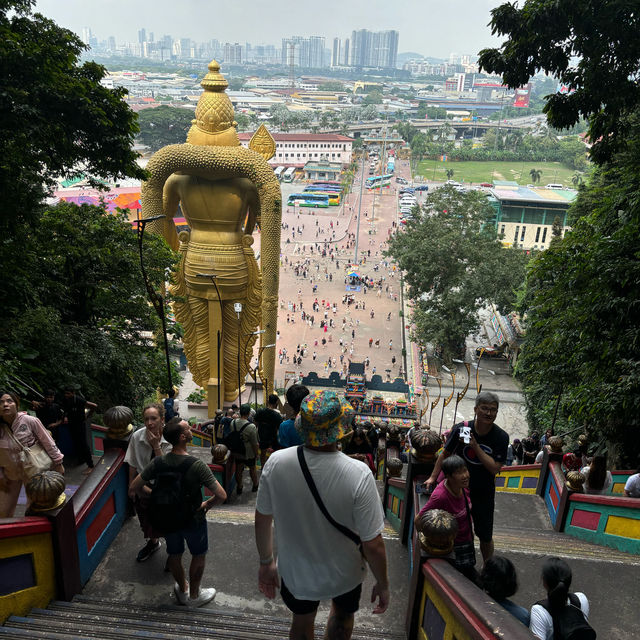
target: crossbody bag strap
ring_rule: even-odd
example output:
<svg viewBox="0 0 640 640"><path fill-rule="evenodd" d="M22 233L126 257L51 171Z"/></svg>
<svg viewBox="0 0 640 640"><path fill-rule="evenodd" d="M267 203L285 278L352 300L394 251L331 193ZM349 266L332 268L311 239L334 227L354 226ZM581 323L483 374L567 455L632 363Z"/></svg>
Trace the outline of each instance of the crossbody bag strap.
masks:
<svg viewBox="0 0 640 640"><path fill-rule="evenodd" d="M297 454L304 477L317 505L327 520L338 530L359 546L361 543L359 536L348 528L334 520L327 510L319 494L305 459L303 450L304 444L297 447Z"/></svg>
<svg viewBox="0 0 640 640"><path fill-rule="evenodd" d="M7 425L9 424L2 422L3 426L8 430L9 435L13 440L20 448L25 453L29 452L29 448L27 447L19 441L13 432L11 425Z"/></svg>

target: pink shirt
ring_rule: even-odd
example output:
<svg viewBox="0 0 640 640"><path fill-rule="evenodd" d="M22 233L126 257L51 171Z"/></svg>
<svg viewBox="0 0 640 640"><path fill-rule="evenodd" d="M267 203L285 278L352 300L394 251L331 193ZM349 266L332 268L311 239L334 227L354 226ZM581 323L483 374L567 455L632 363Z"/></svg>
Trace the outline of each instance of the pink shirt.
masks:
<svg viewBox="0 0 640 640"><path fill-rule="evenodd" d="M467 507L465 503L465 495L469 506L469 514L471 510L471 503L468 489L463 489L464 494L456 498L445 486L445 481L438 484L431 495L427 503L421 510L419 515L421 515L426 511L434 509L440 509L449 512L455 517L458 524L458 533L455 540L455 544L459 544L473 540L473 534L470 522L470 516L467 512Z"/></svg>
<svg viewBox="0 0 640 640"><path fill-rule="evenodd" d="M21 450L7 432L7 429L11 429L16 439L25 447L30 447L38 441L46 451L55 465L60 464L64 457L57 447L49 432L42 424L39 419L29 415L25 412L19 412L11 426L3 423L0 432L0 448L4 450L0 459L3 459L3 464L12 467L6 471L0 465L0 478L4 476L17 480L16 473L21 476L21 467L20 456Z"/></svg>

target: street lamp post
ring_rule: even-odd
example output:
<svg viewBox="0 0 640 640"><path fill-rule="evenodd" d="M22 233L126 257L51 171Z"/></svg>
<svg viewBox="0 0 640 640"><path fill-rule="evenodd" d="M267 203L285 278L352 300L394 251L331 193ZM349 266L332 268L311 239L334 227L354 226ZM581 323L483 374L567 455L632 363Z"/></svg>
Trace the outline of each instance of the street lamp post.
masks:
<svg viewBox="0 0 640 640"><path fill-rule="evenodd" d="M238 337L237 344L237 366L238 388L238 404L241 405L241 387L240 364L240 324L241 320L240 315L242 311L242 303L236 302L234 305L234 310L237 314L238 326L237 333Z"/></svg>
<svg viewBox="0 0 640 640"><path fill-rule="evenodd" d="M217 328L217 408L221 408L220 375L220 361L222 341L222 334L221 330L223 317L223 304L218 286L216 280L217 274L210 273L212 274L197 273L195 277L210 279L215 288L220 308L220 322Z"/></svg>
<svg viewBox="0 0 640 640"><path fill-rule="evenodd" d="M257 380L258 372L263 351L268 348L274 348L277 344L273 343L268 345L265 345L259 348L258 357L256 362L256 366L254 370L254 397L256 408L258 403L257 396ZM266 405L266 400L264 396L266 391L266 384L263 379L263 401Z"/></svg>
<svg viewBox="0 0 640 640"><path fill-rule="evenodd" d="M166 217L163 215L153 216L153 217L138 219L137 235L141 270L144 283L150 300L157 314L161 321L163 335L168 385L167 392L173 388L166 323L164 298L157 292L153 288L150 282L144 265L143 254L143 240L146 224Z"/></svg>

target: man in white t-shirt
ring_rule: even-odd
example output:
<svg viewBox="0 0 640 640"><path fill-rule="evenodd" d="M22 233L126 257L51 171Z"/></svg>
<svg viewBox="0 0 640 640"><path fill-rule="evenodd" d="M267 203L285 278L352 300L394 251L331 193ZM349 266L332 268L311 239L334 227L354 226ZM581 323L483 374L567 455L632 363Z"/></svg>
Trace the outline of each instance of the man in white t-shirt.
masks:
<svg viewBox="0 0 640 640"><path fill-rule="evenodd" d="M637 473L631 476L630 476L625 484L624 491L624 495L627 497L640 498L640 468Z"/></svg>
<svg viewBox="0 0 640 640"><path fill-rule="evenodd" d="M337 442L348 431L353 409L333 391L315 391L303 400L296 426L305 445L275 451L264 465L258 492L255 517L256 542L260 559L259 588L269 598L274 598L279 587L286 606L294 613L289 638L297 640L314 637L314 623L319 600L333 599L325 637L331 639L351 637L355 612L359 607L362 583L366 569L357 540L376 580L371 600L378 602L372 613L383 613L388 606L389 594L385 549L381 534L384 526L382 506L371 471L365 464L338 451ZM330 523L317 504L302 469L300 455L308 468L310 476L327 513L348 531L340 530ZM274 520L278 553L277 563L273 556L273 524Z"/></svg>

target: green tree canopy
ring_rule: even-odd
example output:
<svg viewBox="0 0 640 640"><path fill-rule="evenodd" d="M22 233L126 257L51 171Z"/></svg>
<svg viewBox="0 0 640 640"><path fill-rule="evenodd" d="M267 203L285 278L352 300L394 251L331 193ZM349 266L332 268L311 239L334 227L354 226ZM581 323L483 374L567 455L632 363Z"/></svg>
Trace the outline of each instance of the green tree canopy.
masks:
<svg viewBox="0 0 640 640"><path fill-rule="evenodd" d="M29 228L21 227L1 246L0 259L5 273L12 273L5 281L5 303L0 306L1 343L0 350L0 384L20 389L20 379L40 388L76 383L103 407L118 403L137 408L159 386L166 387L166 374L163 351L157 347L153 333L159 330L160 322L149 302L141 275L136 234L125 218L109 214L99 207L62 203L45 211ZM161 238L147 233L144 238L145 266L155 290L164 290L166 270L174 264L177 257Z"/></svg>
<svg viewBox="0 0 640 640"><path fill-rule="evenodd" d="M377 90L373 90L366 95L364 97L362 101L362 105L373 105L382 104L382 100L383 96L381 90L375 89Z"/></svg>
<svg viewBox="0 0 640 640"><path fill-rule="evenodd" d="M124 89L107 89L100 82L106 73L103 67L92 62L79 63L80 55L86 47L76 35L37 13L32 13L33 0L0 0L0 72L3 80L0 95L0 193L4 206L0 215L0 224L32 219L57 176L72 177L83 174L98 178L144 177L144 173L136 163L136 153L132 150L135 128L135 115L123 101Z"/></svg>
<svg viewBox="0 0 640 640"><path fill-rule="evenodd" d="M640 165L636 151L624 151L595 173L587 187L583 187L570 211L573 230L561 238L554 238L549 249L532 260L521 309L526 316L526 335L516 372L523 384L531 428L543 429L550 426L557 395L562 393L556 432L587 432L593 445L608 448L618 468L635 468L640 454L640 322L638 312L640 308L640 263L638 249L640 245L640 211L637 195L640 191ZM632 118L634 133L630 141L636 149L640 141L640 116Z"/></svg>
<svg viewBox="0 0 640 640"><path fill-rule="evenodd" d="M318 89L321 91L338 92L344 92L345 88L342 82L338 81L327 81L318 85Z"/></svg>
<svg viewBox="0 0 640 640"><path fill-rule="evenodd" d="M589 136L594 143L592 157L600 163L609 159L615 151L626 144L626 131L622 126L622 117L640 101L640 86L637 81L640 71L640 14L637 3L624 0L601 0L597 2L575 2L571 0L525 0L520 7L514 2L505 3L492 10L491 28L494 35L508 37L501 47L480 51L479 66L487 72L500 74L507 85L514 88L525 84L541 70L554 76L570 90L566 93L553 93L547 96L544 110L551 125L558 129L572 127L582 118L589 119Z"/></svg>
<svg viewBox="0 0 640 640"><path fill-rule="evenodd" d="M492 220L495 214L485 194L476 191L459 192L448 185L430 192L420 214L407 224L406 230L399 229L390 239L387 255L392 257L403 272L412 303L416 337L419 342L442 345L445 361L458 356L467 336L479 328L478 310L491 301L505 312L511 310L516 298L516 291L524 282L526 257L521 250L503 248L497 237Z"/></svg>
<svg viewBox="0 0 640 640"><path fill-rule="evenodd" d="M192 109L163 105L158 107L146 109L139 112L138 117L139 132L138 139L144 144L150 147L153 152L167 145L185 143L189 128L194 117L194 113Z"/></svg>

